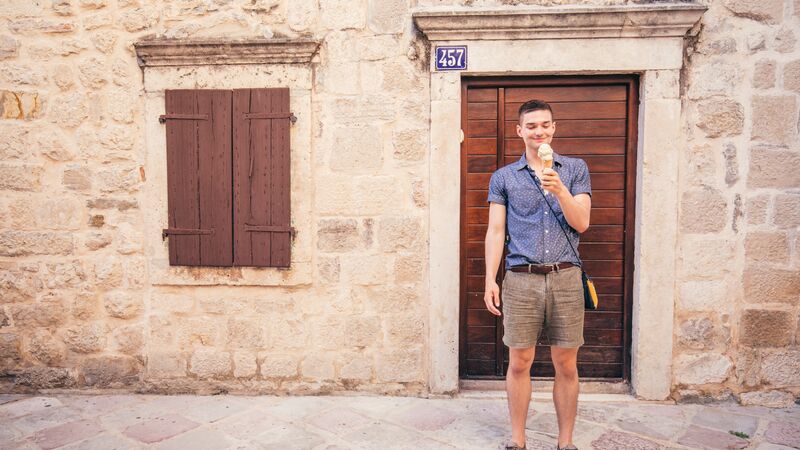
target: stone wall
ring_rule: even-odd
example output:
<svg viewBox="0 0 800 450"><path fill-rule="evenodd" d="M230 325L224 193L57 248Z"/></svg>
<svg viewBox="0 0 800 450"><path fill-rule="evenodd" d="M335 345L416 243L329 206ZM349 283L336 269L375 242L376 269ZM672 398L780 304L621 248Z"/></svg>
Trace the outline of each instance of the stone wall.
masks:
<svg viewBox="0 0 800 450"><path fill-rule="evenodd" d="M428 84L425 51L413 32L406 2L341 1L187 0L164 2L152 0L10 0L0 4L0 270L0 368L5 390L120 387L154 392L320 392L343 389L418 395L426 390L426 243ZM289 88L310 89L311 109L301 119L310 136L295 141L294 164L309 167L295 181L293 224L300 230L290 272L273 269L163 269L154 256L166 251L159 232L165 221L147 221L159 183L157 157L147 143L148 97L163 102L163 92L147 92L132 44L151 34L166 37L313 37L323 42L306 85ZM203 76L190 69L179 75L175 85L194 75L191 87L208 87L216 67ZM253 75L254 88L269 77L265 72Z"/></svg>
<svg viewBox="0 0 800 450"><path fill-rule="evenodd" d="M800 217L800 140L798 136L798 112L800 103L800 48L796 43L800 26L800 2L773 0L758 3L742 0L712 1L703 17L702 29L687 55L682 81L686 143L675 149L682 154L681 174L680 247L678 295L676 311L674 381L677 398L737 396L743 404L789 405L800 392L800 335L797 330L800 310L800 257L798 235Z"/></svg>
<svg viewBox="0 0 800 450"><path fill-rule="evenodd" d="M621 5L628 1L379 0L181 0L165 3L152 0L6 0L0 4L0 369L5 389L121 387L155 392L310 392L352 390L409 394L425 393L428 377L428 314L429 84L426 42L412 29L411 6ZM743 402L785 406L800 393L800 243L800 139L797 134L800 96L800 3L796 0L724 0L709 3L697 37L687 42L685 68L681 78L685 142L675 139L680 156L679 255L675 291L674 397L684 400L735 397ZM169 37L314 37L323 43L311 67L310 167L303 193L293 197L293 211L308 211L309 232L297 238L307 251L294 252L293 266L306 268L305 275L281 286L283 272L271 269L226 270L196 269L165 279L151 258L160 250L160 226L145 219L153 178L152 150L146 144L149 96L131 44L150 35ZM227 286L217 280L238 277L245 280L273 279L279 282ZM205 88L207 79L190 71L177 77Z"/></svg>

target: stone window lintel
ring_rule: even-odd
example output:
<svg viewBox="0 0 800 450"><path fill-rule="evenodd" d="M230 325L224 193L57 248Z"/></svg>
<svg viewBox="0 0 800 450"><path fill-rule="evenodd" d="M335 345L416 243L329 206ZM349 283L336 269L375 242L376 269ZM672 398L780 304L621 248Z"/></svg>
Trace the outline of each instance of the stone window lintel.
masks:
<svg viewBox="0 0 800 450"><path fill-rule="evenodd" d="M309 64L320 46L320 41L308 38L288 39L265 39L261 38L236 40L224 39L160 39L154 38L139 41L134 44L136 50L138 63L142 68L162 66L232 65L251 64Z"/></svg>

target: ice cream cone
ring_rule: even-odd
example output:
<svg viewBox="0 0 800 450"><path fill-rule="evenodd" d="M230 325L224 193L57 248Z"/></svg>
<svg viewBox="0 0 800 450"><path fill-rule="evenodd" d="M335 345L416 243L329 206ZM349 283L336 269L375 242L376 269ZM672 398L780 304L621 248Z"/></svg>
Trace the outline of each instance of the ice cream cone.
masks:
<svg viewBox="0 0 800 450"><path fill-rule="evenodd" d="M543 168L552 168L553 164L553 160L551 159L549 160L543 160Z"/></svg>

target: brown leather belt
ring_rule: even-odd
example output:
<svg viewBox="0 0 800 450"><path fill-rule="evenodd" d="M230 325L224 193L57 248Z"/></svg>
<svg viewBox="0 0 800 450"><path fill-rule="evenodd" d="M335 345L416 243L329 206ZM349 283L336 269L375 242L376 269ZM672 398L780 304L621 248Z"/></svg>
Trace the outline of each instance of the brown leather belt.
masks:
<svg viewBox="0 0 800 450"><path fill-rule="evenodd" d="M529 273L540 274L546 274L554 271L558 272L560 270L566 269L574 266L574 264L566 262L561 263L551 264L533 264L514 266L507 269L513 272Z"/></svg>

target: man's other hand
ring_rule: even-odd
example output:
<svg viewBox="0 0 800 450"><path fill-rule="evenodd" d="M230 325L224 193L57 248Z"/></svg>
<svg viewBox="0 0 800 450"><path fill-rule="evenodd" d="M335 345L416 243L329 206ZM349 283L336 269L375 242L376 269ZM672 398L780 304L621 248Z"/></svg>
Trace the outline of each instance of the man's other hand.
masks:
<svg viewBox="0 0 800 450"><path fill-rule="evenodd" d="M494 281L487 281L485 289L484 299L487 309L493 314L497 316L502 315L499 309L500 305L500 292L498 284Z"/></svg>

